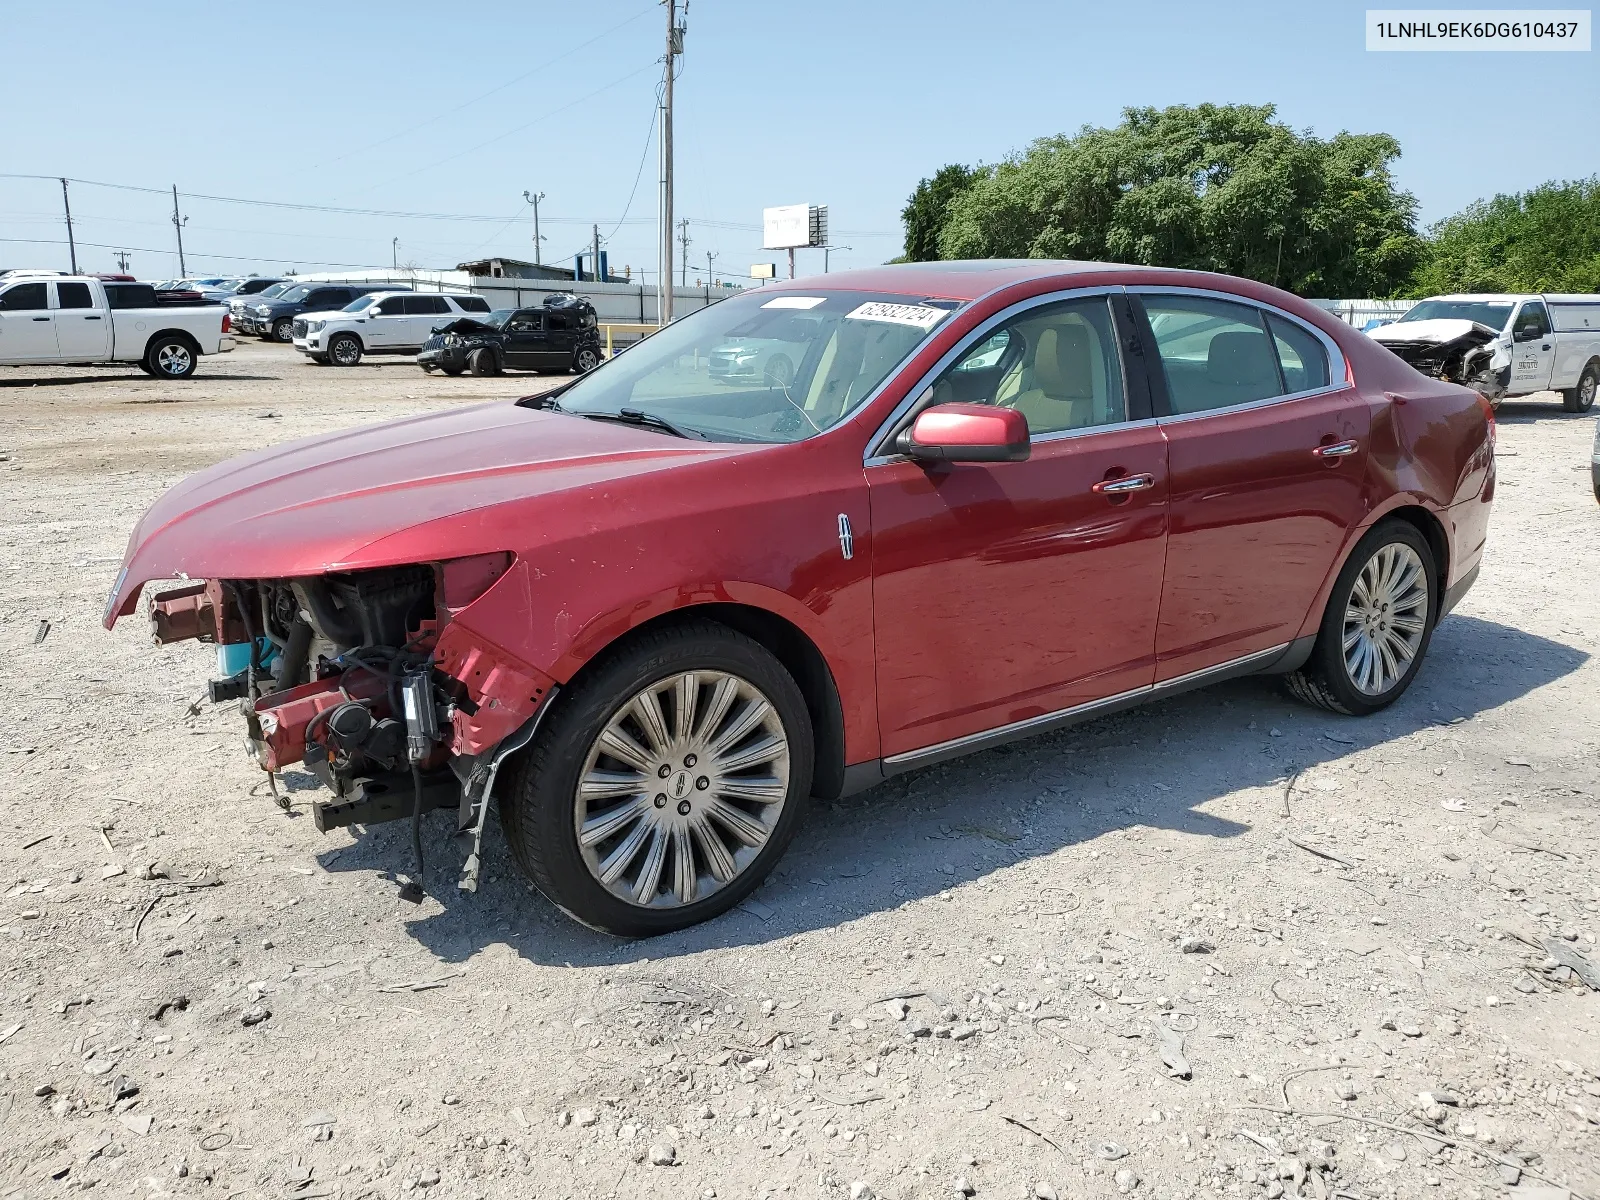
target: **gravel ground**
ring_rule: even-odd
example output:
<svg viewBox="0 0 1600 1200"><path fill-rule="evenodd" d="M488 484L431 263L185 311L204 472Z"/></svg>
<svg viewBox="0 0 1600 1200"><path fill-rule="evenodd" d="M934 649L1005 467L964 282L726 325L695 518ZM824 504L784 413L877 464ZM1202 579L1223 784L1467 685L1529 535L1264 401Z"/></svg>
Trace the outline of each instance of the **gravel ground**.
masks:
<svg viewBox="0 0 1600 1200"><path fill-rule="evenodd" d="M9 369L0 374L0 795L0 1198L40 1196L390 1197L425 1189L460 1197L1016 1197L1492 1197L1600 1197L1600 997L1578 978L1599 963L1597 612L1600 519L1586 471L1594 423L1544 403L1508 403L1500 413L1501 485L1482 580L1437 632L1427 667L1402 703L1365 721L1300 708L1266 680L1245 680L923 772L815 812L771 881L735 913L680 935L624 944L571 924L519 880L492 825L485 887L473 896L452 887L465 849L432 814L428 896L419 908L399 903L392 872L410 864L404 825L318 836L308 815L309 776L287 775L294 810L281 813L243 753L236 712L192 705L213 665L204 647L152 647L139 619L104 633L97 618L131 524L168 483L228 455L291 437L550 386L553 379L423 377L408 361L321 370L285 348L249 343L178 386L117 369Z"/></svg>

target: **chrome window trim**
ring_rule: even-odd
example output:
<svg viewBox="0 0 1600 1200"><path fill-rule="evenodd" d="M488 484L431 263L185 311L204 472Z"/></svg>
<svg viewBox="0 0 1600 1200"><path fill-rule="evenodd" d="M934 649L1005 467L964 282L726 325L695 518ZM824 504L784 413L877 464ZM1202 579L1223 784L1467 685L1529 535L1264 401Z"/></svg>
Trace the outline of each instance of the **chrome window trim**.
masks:
<svg viewBox="0 0 1600 1200"><path fill-rule="evenodd" d="M1323 387L1274 396L1221 408L1208 409L1193 413L1167 415L1155 418L1158 424L1171 424L1239 412L1319 396L1349 389L1353 386L1347 382L1347 362L1339 346L1329 335L1297 316L1271 304L1234 293L1202 288L1142 284L1129 286L1124 289L1129 296L1173 295L1193 296L1229 302L1264 311L1296 325L1320 341L1328 355L1330 383ZM1158 346L1154 356L1156 364L1161 364Z"/></svg>
<svg viewBox="0 0 1600 1200"><path fill-rule="evenodd" d="M863 456L863 466L868 467L899 461L909 461L905 456L883 449L886 440L924 391L935 379L999 326L1020 313L1044 304L1070 300L1122 294L1129 290L1121 285L1099 285L1045 293L1027 298L999 311L978 325L928 369L867 440ZM1146 423L1142 421L1130 421L1030 437L1030 442L1053 440L1063 435L1101 432ZM1119 361L1122 377L1125 413L1128 405L1126 368ZM863 409L875 399L875 394L862 405ZM895 377L891 375L880 388L886 386Z"/></svg>

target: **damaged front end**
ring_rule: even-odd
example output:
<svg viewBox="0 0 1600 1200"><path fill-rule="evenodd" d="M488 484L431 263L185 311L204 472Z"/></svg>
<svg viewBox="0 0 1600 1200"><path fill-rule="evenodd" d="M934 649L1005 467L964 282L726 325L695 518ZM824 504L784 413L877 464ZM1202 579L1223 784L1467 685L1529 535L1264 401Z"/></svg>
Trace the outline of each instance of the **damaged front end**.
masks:
<svg viewBox="0 0 1600 1200"><path fill-rule="evenodd" d="M312 804L318 830L411 818L440 807L457 806L459 829L474 829L475 842L460 887L475 891L483 825L496 774L505 758L529 740L555 682L472 628L471 608L511 581L512 555L500 552L440 562L299 578L198 580L154 594L149 607L154 640L162 644L191 639L217 645L219 671L208 687L213 702L240 701L252 755L271 777L297 762L317 777L330 793Z"/></svg>
<svg viewBox="0 0 1600 1200"><path fill-rule="evenodd" d="M1462 319L1437 319L1411 322L1398 322L1373 330L1369 335L1423 374L1474 389L1493 404L1497 404L1509 388L1511 359L1509 341L1498 331L1478 322Z"/></svg>

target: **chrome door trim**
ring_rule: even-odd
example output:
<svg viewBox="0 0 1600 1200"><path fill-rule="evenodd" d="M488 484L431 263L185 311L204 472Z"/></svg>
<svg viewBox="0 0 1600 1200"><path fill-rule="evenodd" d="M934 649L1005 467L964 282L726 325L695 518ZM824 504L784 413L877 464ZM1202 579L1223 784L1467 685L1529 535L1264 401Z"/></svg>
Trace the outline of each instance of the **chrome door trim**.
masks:
<svg viewBox="0 0 1600 1200"><path fill-rule="evenodd" d="M1128 290L1121 285L1100 285L1090 287L1070 288L1029 297L996 312L973 329L926 371L867 440L863 456L863 466L868 467L896 461L908 461L905 456L884 450L890 435L930 384L958 359L1002 324L1020 313L1047 303L1121 294ZM1040 436L1029 441L1040 441L1067 433L1099 432L1145 423L1132 421ZM1127 373L1123 367L1124 412L1128 412Z"/></svg>
<svg viewBox="0 0 1600 1200"><path fill-rule="evenodd" d="M1194 296L1229 302L1263 310L1300 327L1320 341L1328 355L1330 382L1326 386L1198 412L1157 417L1159 423L1167 424L1250 410L1256 408L1353 389L1347 378L1348 366L1341 349L1329 335L1297 316L1269 303L1234 293L1202 288L1141 284L1127 286L1125 290L1129 296L1172 295ZM1152 347L1155 362L1159 367L1160 359L1158 347Z"/></svg>
<svg viewBox="0 0 1600 1200"><path fill-rule="evenodd" d="M1160 698L1232 675L1249 673L1252 668L1269 665L1287 651L1293 643L1284 643L1187 674L1085 703L951 739L925 747L886 757L882 760L886 773L894 773L937 761L954 757L1074 723L1101 713Z"/></svg>

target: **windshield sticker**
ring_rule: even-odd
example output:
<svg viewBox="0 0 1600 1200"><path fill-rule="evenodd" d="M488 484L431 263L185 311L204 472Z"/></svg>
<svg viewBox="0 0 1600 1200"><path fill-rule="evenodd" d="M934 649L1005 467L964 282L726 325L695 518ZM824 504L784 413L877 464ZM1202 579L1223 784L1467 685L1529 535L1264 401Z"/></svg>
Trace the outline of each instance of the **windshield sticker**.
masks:
<svg viewBox="0 0 1600 1200"><path fill-rule="evenodd" d="M927 331L950 314L947 310L929 306L876 302L868 302L846 314L844 319L883 322L908 325Z"/></svg>
<svg viewBox="0 0 1600 1200"><path fill-rule="evenodd" d="M789 296L779 296L761 305L762 309L796 309L807 310L817 307L825 302L825 297Z"/></svg>

